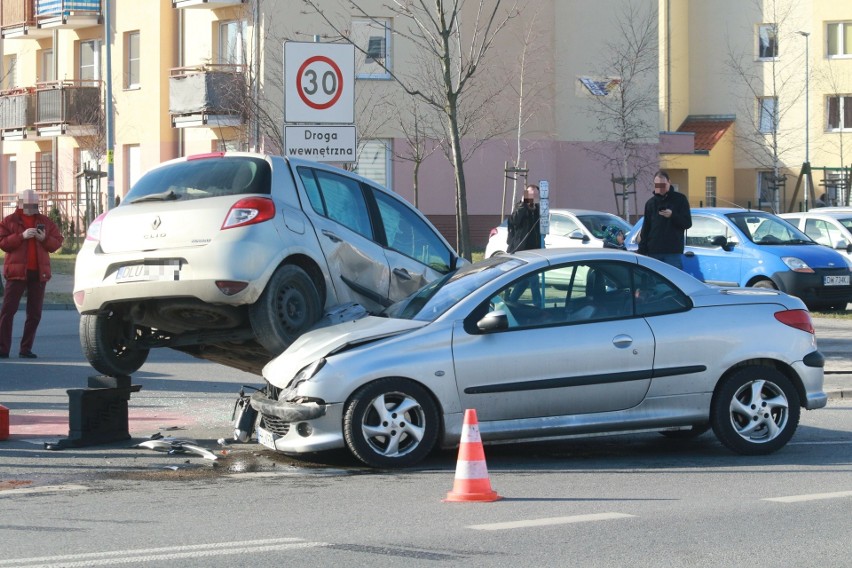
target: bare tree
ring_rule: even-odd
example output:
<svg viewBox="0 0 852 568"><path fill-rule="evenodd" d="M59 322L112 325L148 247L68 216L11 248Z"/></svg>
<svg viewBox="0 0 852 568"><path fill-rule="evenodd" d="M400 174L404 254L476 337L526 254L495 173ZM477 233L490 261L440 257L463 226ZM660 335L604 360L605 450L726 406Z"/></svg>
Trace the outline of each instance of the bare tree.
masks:
<svg viewBox="0 0 852 568"><path fill-rule="evenodd" d="M587 150L595 159L614 172L613 179L622 186L622 214L628 219L628 188L638 178L656 167L656 162L649 159L648 147L656 141L657 129L658 96L654 87L658 71L658 14L654 3L630 1L624 3L616 17L614 39L606 43L602 52L605 56L594 77L581 78L582 87L590 94L593 104L588 109L597 122L603 145L593 147Z"/></svg>
<svg viewBox="0 0 852 568"><path fill-rule="evenodd" d="M770 204L773 210L780 209L783 196L777 191L784 187L785 177L781 174L785 156L801 147L800 135L804 126L800 123L794 123L787 117L801 100L804 93L804 85L801 80L804 66L804 53L796 56L796 50L785 47L783 58L779 56L779 46L792 46L797 38L797 31L794 24L794 12L797 3L793 0L754 0L754 5L764 18L764 46L767 52L757 54L760 61L755 61L755 55L750 46L747 51L735 46L728 40L726 65L735 79L735 86L750 96L740 97L740 109L738 122L737 135L738 148L760 167L772 170L774 182L771 186Z"/></svg>
<svg viewBox="0 0 852 568"><path fill-rule="evenodd" d="M383 5L383 10L395 18L394 36L407 40L415 49L418 60L406 67L418 70L414 74L397 73L382 62L377 61L401 87L406 94L417 98L442 116L451 160L455 173L457 246L459 254L469 260L472 254L467 209L467 199L464 169L465 153L462 142L465 132L470 130L483 109L474 105L465 106L466 99L477 94L475 78L480 70L487 67L486 57L496 37L518 13L516 2L507 8L508 2L501 0L474 0L472 9L466 10L466 0L435 0L431 7L426 1L393 0ZM350 38L343 26L336 24L333 17L320 7L316 0L302 0L312 11L320 15L339 37ZM357 0L347 0L346 5L364 18L372 18ZM366 54L364 48L353 42L356 48ZM473 21L461 22L469 14Z"/></svg>
<svg viewBox="0 0 852 568"><path fill-rule="evenodd" d="M411 162L414 168L412 176L413 188L414 206L419 209L419 174L422 163L437 150L441 147L441 139L436 140L436 132L434 127L431 123L429 114L424 113L423 104L419 99L411 98L403 105L399 107L395 115L405 143L404 151L394 151L394 156L398 159Z"/></svg>

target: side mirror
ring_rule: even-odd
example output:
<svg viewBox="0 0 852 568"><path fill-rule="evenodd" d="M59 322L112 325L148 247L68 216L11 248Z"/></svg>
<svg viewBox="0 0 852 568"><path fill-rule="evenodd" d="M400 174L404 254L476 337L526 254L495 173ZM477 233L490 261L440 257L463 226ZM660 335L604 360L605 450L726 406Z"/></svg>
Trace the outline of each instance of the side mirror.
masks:
<svg viewBox="0 0 852 568"><path fill-rule="evenodd" d="M846 252L850 252L850 249L852 249L852 244L851 244L847 241L844 239L839 239L836 244L834 248L840 250L846 250Z"/></svg>
<svg viewBox="0 0 852 568"><path fill-rule="evenodd" d="M711 241L711 244L714 246L720 247L724 249L728 244L726 237L722 235L714 236Z"/></svg>
<svg viewBox="0 0 852 568"><path fill-rule="evenodd" d="M491 332L508 329L509 325L508 318L505 312L501 310L490 312L476 323L478 329L483 332Z"/></svg>
<svg viewBox="0 0 852 568"><path fill-rule="evenodd" d="M571 232L568 236L568 238L576 240L580 240L584 242L588 242L590 240L588 236L584 234L580 229Z"/></svg>

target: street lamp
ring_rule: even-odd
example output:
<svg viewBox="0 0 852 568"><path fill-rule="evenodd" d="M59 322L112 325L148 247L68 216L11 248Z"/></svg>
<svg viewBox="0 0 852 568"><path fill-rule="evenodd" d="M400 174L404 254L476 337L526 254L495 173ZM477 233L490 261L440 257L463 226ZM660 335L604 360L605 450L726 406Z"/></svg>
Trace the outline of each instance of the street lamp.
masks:
<svg viewBox="0 0 852 568"><path fill-rule="evenodd" d="M808 200L810 189L809 183L810 177L809 148L809 38L810 32L798 31L797 33L805 38L805 160L803 166L803 172L805 188L804 197L804 209L808 212Z"/></svg>

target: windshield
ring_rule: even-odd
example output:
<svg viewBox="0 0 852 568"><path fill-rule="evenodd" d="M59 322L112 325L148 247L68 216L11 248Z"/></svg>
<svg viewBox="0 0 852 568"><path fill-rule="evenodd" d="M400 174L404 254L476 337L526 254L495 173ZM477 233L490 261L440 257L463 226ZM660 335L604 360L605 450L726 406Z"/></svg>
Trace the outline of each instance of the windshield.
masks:
<svg viewBox="0 0 852 568"><path fill-rule="evenodd" d="M264 159L245 157L217 157L183 161L155 169L144 175L127 194L121 205L154 201L186 200L217 196L251 194L270 194L270 166Z"/></svg>
<svg viewBox="0 0 852 568"><path fill-rule="evenodd" d="M837 220L842 224L843 228L844 227L851 232L852 232L852 218L841 218Z"/></svg>
<svg viewBox="0 0 852 568"><path fill-rule="evenodd" d="M758 212L739 212L726 215L747 238L756 244L762 245L816 244L812 239L786 221L770 214Z"/></svg>
<svg viewBox="0 0 852 568"><path fill-rule="evenodd" d="M509 271L524 265L525 261L509 256L499 255L473 264L467 265L428 284L410 296L391 305L382 312L383 316L394 318L433 322L451 307L490 281Z"/></svg>
<svg viewBox="0 0 852 568"><path fill-rule="evenodd" d="M605 235L604 231L608 227L614 227L624 232L625 236L631 230L632 226L619 217L609 214L603 214L599 213L597 214L578 215L578 218L583 224L596 238L603 239Z"/></svg>

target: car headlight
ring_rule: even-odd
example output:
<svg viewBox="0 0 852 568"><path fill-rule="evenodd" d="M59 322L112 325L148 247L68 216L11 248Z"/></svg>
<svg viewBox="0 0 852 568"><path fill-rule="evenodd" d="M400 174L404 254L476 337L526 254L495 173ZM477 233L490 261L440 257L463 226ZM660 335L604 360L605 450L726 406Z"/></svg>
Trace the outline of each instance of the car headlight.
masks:
<svg viewBox="0 0 852 568"><path fill-rule="evenodd" d="M814 273L814 270L808 266L806 262L796 257L782 257L782 260L792 271L802 273Z"/></svg>
<svg viewBox="0 0 852 568"><path fill-rule="evenodd" d="M317 374L327 361L324 357L317 360L301 369L295 376L292 381L288 384L287 389L291 390L296 388L300 384L308 380Z"/></svg>

